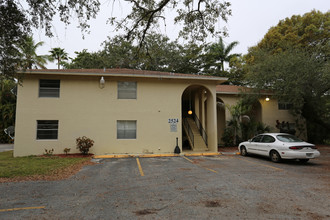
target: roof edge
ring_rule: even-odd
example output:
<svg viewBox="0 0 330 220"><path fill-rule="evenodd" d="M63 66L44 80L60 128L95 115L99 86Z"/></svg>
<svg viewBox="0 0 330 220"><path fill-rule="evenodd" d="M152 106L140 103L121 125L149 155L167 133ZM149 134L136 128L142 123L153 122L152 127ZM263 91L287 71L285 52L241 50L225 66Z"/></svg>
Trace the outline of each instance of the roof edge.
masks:
<svg viewBox="0 0 330 220"><path fill-rule="evenodd" d="M171 79L190 79L197 80L218 81L226 81L229 79L226 77L218 77L208 76L198 75L188 74L184 74L176 75L176 73L171 74L167 75L146 73L142 74L138 73L128 73L102 72L104 73L98 72L75 72L55 71L57 72L52 71L42 70L34 71L28 70L30 71L21 71L21 73L29 74L34 75L56 75L77 76L112 76L127 77L146 78L150 78Z"/></svg>

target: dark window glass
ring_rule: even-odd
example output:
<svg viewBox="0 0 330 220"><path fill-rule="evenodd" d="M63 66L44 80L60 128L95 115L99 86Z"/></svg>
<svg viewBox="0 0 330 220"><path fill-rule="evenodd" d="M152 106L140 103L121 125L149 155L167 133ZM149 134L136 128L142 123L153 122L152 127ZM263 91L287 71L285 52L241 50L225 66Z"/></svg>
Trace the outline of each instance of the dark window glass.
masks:
<svg viewBox="0 0 330 220"><path fill-rule="evenodd" d="M60 95L60 80L56 80L40 79L39 84L39 97L59 97Z"/></svg>
<svg viewBox="0 0 330 220"><path fill-rule="evenodd" d="M259 135L255 137L252 139L252 142L261 142L262 136L263 135Z"/></svg>
<svg viewBox="0 0 330 220"><path fill-rule="evenodd" d="M289 103L278 103L278 109L281 110L287 110L291 109L293 105Z"/></svg>
<svg viewBox="0 0 330 220"><path fill-rule="evenodd" d="M58 139L58 120L38 120L37 123L37 138L38 140L43 139Z"/></svg>
<svg viewBox="0 0 330 220"><path fill-rule="evenodd" d="M271 136L268 135L264 135L262 139L262 142L265 143L271 143L275 142L275 138Z"/></svg>

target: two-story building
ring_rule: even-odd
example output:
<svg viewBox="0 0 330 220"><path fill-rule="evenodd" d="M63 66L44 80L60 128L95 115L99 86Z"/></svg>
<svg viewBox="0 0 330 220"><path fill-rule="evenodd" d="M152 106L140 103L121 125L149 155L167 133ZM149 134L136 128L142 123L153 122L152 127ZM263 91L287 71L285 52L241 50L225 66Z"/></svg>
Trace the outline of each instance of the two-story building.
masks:
<svg viewBox="0 0 330 220"><path fill-rule="evenodd" d="M45 149L53 149L56 154L63 153L64 148L71 148L71 153L79 152L76 148L76 138L86 136L96 142L89 152L97 155L108 154L136 154L173 153L177 142L182 152L182 143L188 141L190 150L216 152L221 141L221 136L227 120L231 117L226 108L220 108L219 102L228 105L237 103L239 90L234 86L216 86L228 80L226 78L210 76L124 69L80 69L78 70L34 70L26 72L22 85L18 86L14 152L14 156L39 155L45 153ZM276 119L293 121L288 113L277 109L277 102L273 100L267 103L260 99L260 120L274 127Z"/></svg>

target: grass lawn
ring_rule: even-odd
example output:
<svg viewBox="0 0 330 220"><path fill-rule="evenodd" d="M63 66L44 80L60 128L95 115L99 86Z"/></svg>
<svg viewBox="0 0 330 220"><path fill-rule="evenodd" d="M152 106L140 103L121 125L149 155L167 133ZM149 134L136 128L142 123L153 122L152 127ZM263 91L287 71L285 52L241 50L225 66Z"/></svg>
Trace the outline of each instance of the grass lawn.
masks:
<svg viewBox="0 0 330 220"><path fill-rule="evenodd" d="M13 158L13 151L8 151L6 152L0 152L0 178L7 178L24 177L38 175L50 175L55 172L59 170L85 162L90 160L90 158L63 158L54 156L52 157L43 157L33 156L23 157L19 157Z"/></svg>

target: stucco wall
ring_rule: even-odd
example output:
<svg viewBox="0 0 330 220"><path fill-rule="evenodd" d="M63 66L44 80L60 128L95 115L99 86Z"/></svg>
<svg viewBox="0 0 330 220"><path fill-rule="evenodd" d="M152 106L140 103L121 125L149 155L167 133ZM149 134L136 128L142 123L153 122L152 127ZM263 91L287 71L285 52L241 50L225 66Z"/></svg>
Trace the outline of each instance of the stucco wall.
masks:
<svg viewBox="0 0 330 220"><path fill-rule="evenodd" d="M289 110L279 110L278 107L278 102L277 100L272 98L268 101L267 102L264 98L260 98L259 101L261 105L261 122L271 127L271 132L279 132L279 129L276 128L276 120L283 121L291 123L295 123L296 119L292 114L290 114ZM217 98L220 98L224 103L227 106L231 106L236 105L240 97L238 95L234 94L221 94L217 93ZM223 129L220 129L225 125L226 121L230 120L232 116L231 115L227 107L226 107L225 114L225 121L221 120L218 117L218 141L222 140L221 139ZM301 133L297 131L296 135L302 137L300 138L305 138L307 133L303 132ZM299 122L304 124L304 121ZM219 109L218 112L219 114Z"/></svg>
<svg viewBox="0 0 330 220"><path fill-rule="evenodd" d="M14 156L36 155L45 153L45 149L54 149L54 153L63 153L64 148L71 148L70 154L78 151L74 142L77 137L86 136L96 141L90 152L95 154L126 153L172 153L176 144L176 137L179 137L179 146L181 147L182 132L181 123L181 96L183 92L192 82L185 80L128 78L105 77L105 88L99 89L99 77L85 76L44 76L32 75L24 79L23 86L18 87L18 96ZM36 134L37 120L59 120L58 140L36 140ZM60 98L38 98L39 78L44 79L61 79ZM117 139L117 120L137 120L137 138L132 140ZM119 81L137 81L137 99L117 99L117 83ZM179 119L177 126L177 132L170 132L170 125L167 120L172 118ZM215 94L215 84L209 83L203 85ZM198 84L195 80L193 83Z"/></svg>

